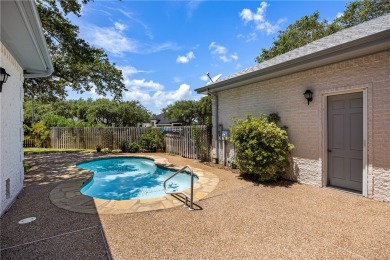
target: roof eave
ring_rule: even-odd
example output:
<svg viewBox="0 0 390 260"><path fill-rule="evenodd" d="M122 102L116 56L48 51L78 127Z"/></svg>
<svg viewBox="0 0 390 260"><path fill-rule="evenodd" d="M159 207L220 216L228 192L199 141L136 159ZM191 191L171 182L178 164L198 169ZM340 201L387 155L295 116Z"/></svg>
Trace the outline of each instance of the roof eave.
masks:
<svg viewBox="0 0 390 260"><path fill-rule="evenodd" d="M3 31L1 39L2 43L11 53L23 69L25 78L49 77L54 71L45 37L44 36L40 19L34 0L29 0L27 1L18 1L2 2L1 4L2 14L6 9L9 13L11 10L17 10L16 14L18 15L2 19L2 23L6 24L11 29L3 35ZM40 64L38 65L30 66L31 56L26 55L26 50L17 44L19 43L13 35L17 34L17 31L12 31L12 24L17 24L22 25L28 38L27 42L23 41L26 44L30 45L34 53L35 64Z"/></svg>
<svg viewBox="0 0 390 260"><path fill-rule="evenodd" d="M290 74L309 69L331 64L342 61L382 51L390 48L390 30L386 30L366 37L317 52L265 68L215 83L196 89L197 93L204 94L211 92L216 92L241 86L265 80Z"/></svg>
<svg viewBox="0 0 390 260"><path fill-rule="evenodd" d="M41 21L34 1L28 1L23 5L25 10L31 12L33 19L30 19L30 23L34 28L35 33L33 34L37 43L39 47L37 50L40 54L46 65L46 70L41 71L37 71L25 69L24 76L25 78L29 78L48 77L53 73L54 69L51 60L50 55L46 41L43 33ZM20 2L17 7L21 6Z"/></svg>

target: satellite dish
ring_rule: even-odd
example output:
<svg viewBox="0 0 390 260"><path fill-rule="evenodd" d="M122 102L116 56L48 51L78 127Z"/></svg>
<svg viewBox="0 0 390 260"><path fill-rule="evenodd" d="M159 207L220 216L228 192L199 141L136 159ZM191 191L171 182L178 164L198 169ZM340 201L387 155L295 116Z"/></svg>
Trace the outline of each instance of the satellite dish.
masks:
<svg viewBox="0 0 390 260"><path fill-rule="evenodd" d="M219 74L216 76L212 78L212 82L216 82L222 75L222 74L223 73Z"/></svg>
<svg viewBox="0 0 390 260"><path fill-rule="evenodd" d="M207 85L215 82L222 76L222 73L217 75L218 76L213 76L215 77L211 78L209 73L208 71L206 75L209 77L210 80L207 84Z"/></svg>

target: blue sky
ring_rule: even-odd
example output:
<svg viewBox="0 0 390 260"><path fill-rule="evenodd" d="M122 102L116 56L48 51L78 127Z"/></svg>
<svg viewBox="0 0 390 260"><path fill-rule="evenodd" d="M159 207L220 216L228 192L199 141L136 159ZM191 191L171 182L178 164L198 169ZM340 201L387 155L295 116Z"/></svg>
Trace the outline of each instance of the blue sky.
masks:
<svg viewBox="0 0 390 260"><path fill-rule="evenodd" d="M212 76L222 73L222 77L226 76L248 67L255 65L255 57L260 53L261 49L270 47L279 30L283 29L298 18L318 10L322 19L332 20L344 10L346 1L184 1L95 1L83 6L81 17L69 17L80 29L80 37L97 47L104 49L110 58L123 73L126 86L128 91L123 93L123 100L137 100L151 112L158 114L162 108L179 100L186 99L196 100L202 97L193 90L208 83L207 72ZM68 90L68 99L89 98L100 98L93 91L81 94Z"/></svg>

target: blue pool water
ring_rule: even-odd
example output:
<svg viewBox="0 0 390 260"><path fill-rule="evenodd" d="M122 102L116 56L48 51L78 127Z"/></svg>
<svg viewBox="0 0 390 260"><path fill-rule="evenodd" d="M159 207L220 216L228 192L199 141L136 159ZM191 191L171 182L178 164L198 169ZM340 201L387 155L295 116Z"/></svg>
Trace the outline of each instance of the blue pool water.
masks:
<svg viewBox="0 0 390 260"><path fill-rule="evenodd" d="M169 177L177 171L156 166L153 160L145 158L135 157L122 157L120 158L101 159L77 164L78 168L87 169L94 172L93 178L92 178L82 186L80 190L82 194L97 198L111 200L125 200L139 198L147 198L158 197L166 195L163 189L163 182ZM190 174L184 172L177 175L166 184L169 191L182 191L190 187ZM197 177L194 177L194 183L197 183Z"/></svg>

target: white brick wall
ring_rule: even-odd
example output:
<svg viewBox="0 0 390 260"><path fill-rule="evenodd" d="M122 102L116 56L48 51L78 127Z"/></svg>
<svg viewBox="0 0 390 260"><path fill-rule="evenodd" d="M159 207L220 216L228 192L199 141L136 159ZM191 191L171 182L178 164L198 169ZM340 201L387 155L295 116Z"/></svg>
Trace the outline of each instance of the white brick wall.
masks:
<svg viewBox="0 0 390 260"><path fill-rule="evenodd" d="M288 126L290 141L296 146L293 153L292 178L302 183L318 186L323 186L322 148L322 119L324 115L322 108L322 94L329 91L337 91L357 88L363 86L367 87L368 104L368 197L380 200L390 201L390 141L390 92L390 50L375 54L276 78L224 91L218 92L219 106L219 124L223 124L224 128L231 126L233 117L243 118L249 113L257 117L261 112L266 114L278 112L281 118L281 124ZM303 95L305 89L311 89L314 93L312 102L308 105ZM228 146L227 155L229 153L232 146ZM212 114L215 115L215 101ZM220 153L220 159L224 155Z"/></svg>
<svg viewBox="0 0 390 260"><path fill-rule="evenodd" d="M1 54L1 67L5 68L7 72L11 75L3 86L2 93L0 93L0 182L1 204L1 210L0 214L1 216L16 198L23 186L24 173L23 172L23 149L22 145L23 139L23 129L22 125L23 117L22 107L23 97L23 73L22 69L4 46L0 42ZM6 192L6 180L10 180L10 195L7 199Z"/></svg>

